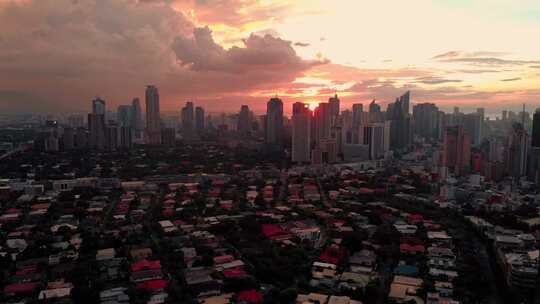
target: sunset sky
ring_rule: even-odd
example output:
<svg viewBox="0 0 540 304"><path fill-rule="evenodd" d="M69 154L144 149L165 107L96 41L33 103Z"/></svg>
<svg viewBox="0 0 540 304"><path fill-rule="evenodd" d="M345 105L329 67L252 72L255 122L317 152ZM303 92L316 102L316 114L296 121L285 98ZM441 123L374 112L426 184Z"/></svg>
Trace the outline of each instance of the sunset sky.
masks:
<svg viewBox="0 0 540 304"><path fill-rule="evenodd" d="M159 88L163 111L178 111L186 100L192 100L211 112L238 111L241 104L247 104L258 113L264 111L267 100L276 94L284 100L286 112L290 112L290 104L297 101L312 102L324 101L337 92L345 109L355 102L365 103L377 98L383 105L410 89L413 103L434 102L446 111L457 105L465 111L484 106L489 114L505 109L517 110L526 102L529 112L540 106L540 0L376 0L334 0L330 1L302 0L289 1L264 0L0 0L0 113L89 111L91 99L97 95L105 98L109 107L129 103L134 96L143 97L145 84L154 84Z"/></svg>

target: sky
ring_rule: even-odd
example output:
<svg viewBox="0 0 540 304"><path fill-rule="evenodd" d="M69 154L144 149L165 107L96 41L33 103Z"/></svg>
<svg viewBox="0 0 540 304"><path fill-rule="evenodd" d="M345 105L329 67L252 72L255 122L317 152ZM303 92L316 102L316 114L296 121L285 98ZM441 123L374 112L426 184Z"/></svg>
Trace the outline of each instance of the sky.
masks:
<svg viewBox="0 0 540 304"><path fill-rule="evenodd" d="M99 96L105 99L109 108L130 103L133 97L144 97L145 86L151 83L159 87L162 111L178 111L188 99L212 112L236 112L243 103L259 114L264 112L267 100L277 94L285 103L285 112L291 112L291 104L298 101L312 103L323 102L336 93L340 96L343 109L354 103L367 103L374 99L384 105L410 89L412 103L433 102L446 111L458 106L465 112L484 106L487 113L497 113L504 109L519 110L524 102L530 112L540 106L540 1L536 0L327 0L92 0L0 0L0 113L49 113L88 112L93 97Z"/></svg>

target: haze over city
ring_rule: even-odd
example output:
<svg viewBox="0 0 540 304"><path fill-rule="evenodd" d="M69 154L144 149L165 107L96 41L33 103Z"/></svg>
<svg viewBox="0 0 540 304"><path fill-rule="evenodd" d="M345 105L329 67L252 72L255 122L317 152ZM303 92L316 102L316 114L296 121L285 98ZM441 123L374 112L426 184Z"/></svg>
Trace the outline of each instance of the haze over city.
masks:
<svg viewBox="0 0 540 304"><path fill-rule="evenodd" d="M434 102L442 109L449 110L456 105L465 110L484 107L488 115L498 114L504 109L517 111L525 102L531 110L540 105L540 44L535 39L540 36L540 2L531 0L513 1L495 0L456 1L450 0L423 1L347 1L159 0L113 0L91 1L53 0L0 0L0 110L4 113L30 113L87 112L89 100L100 95L112 107L131 101L132 97L143 96L145 85L154 84L160 88L162 111L178 111L186 100L193 100L204 106L208 112L235 111L243 104L248 104L256 113L263 113L267 99L277 94L285 103L285 112L290 114L291 104L298 101L310 103L323 102L336 92L341 96L342 108L376 99L385 105L406 90L414 91L413 102Z"/></svg>

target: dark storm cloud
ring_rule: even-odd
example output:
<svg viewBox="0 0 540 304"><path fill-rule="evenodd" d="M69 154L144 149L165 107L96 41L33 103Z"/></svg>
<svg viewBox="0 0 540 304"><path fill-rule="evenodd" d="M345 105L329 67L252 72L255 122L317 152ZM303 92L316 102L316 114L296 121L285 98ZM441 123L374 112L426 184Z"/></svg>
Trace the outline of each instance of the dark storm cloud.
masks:
<svg viewBox="0 0 540 304"><path fill-rule="evenodd" d="M145 84L156 84L162 91L164 108L172 106L184 98L203 97L207 94L219 94L231 92L248 94L253 88L264 86L274 86L289 82L316 63L305 61L297 56L290 42L270 36L251 36L246 39L243 46L226 49L215 43L208 29L196 28L185 16L170 6L174 1L108 0L90 1L56 0L0 1L0 90L4 91L0 110L25 111L30 108L28 104L46 104L50 111L61 109L87 109L91 97L102 94L113 109L116 104L128 102L132 96L142 95ZM22 94L6 94L5 92L33 92Z"/></svg>

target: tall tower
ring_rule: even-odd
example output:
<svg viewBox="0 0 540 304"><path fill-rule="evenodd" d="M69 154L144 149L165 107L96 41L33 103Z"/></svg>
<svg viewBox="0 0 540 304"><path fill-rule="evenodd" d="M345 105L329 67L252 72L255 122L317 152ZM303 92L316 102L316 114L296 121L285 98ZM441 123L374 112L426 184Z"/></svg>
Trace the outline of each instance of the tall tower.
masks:
<svg viewBox="0 0 540 304"><path fill-rule="evenodd" d="M157 87L153 85L149 85L146 89L145 95L146 107L146 124L147 144L161 144L161 119L160 115L159 94Z"/></svg>
<svg viewBox="0 0 540 304"><path fill-rule="evenodd" d="M292 127L292 161L298 163L305 163L311 161L311 145L310 147L311 140L310 136L311 126L311 112L307 104L297 102L293 104Z"/></svg>
<svg viewBox="0 0 540 304"><path fill-rule="evenodd" d="M242 105L239 112L238 119L237 129L241 136L249 136L251 123L250 125L250 111L248 106L246 105Z"/></svg>
<svg viewBox="0 0 540 304"><path fill-rule="evenodd" d="M266 126L265 139L266 144L274 146L281 146L283 141L283 103L281 99L276 97L270 99L267 104Z"/></svg>
<svg viewBox="0 0 540 304"><path fill-rule="evenodd" d="M453 171L455 175L461 175L470 167L471 149L471 143L470 136L464 132L463 126L459 125L447 127L445 131L444 142L443 165Z"/></svg>
<svg viewBox="0 0 540 304"><path fill-rule="evenodd" d="M199 106L198 105L195 109L195 128L198 133L200 133L204 130L205 126L205 112L203 108Z"/></svg>
<svg viewBox="0 0 540 304"><path fill-rule="evenodd" d="M106 113L106 105L105 100L102 99L98 97L96 97L96 98L92 100L92 114L105 115Z"/></svg>
<svg viewBox="0 0 540 304"><path fill-rule="evenodd" d="M97 96L92 102L92 113L88 114L89 145L92 149L96 149L101 150L105 149L106 141L106 134L105 111L105 101Z"/></svg>
<svg viewBox="0 0 540 304"><path fill-rule="evenodd" d="M137 139L142 139L143 124L141 107L139 98L134 98L132 102L131 109L132 113L131 114L131 126L133 130L132 136Z"/></svg>

